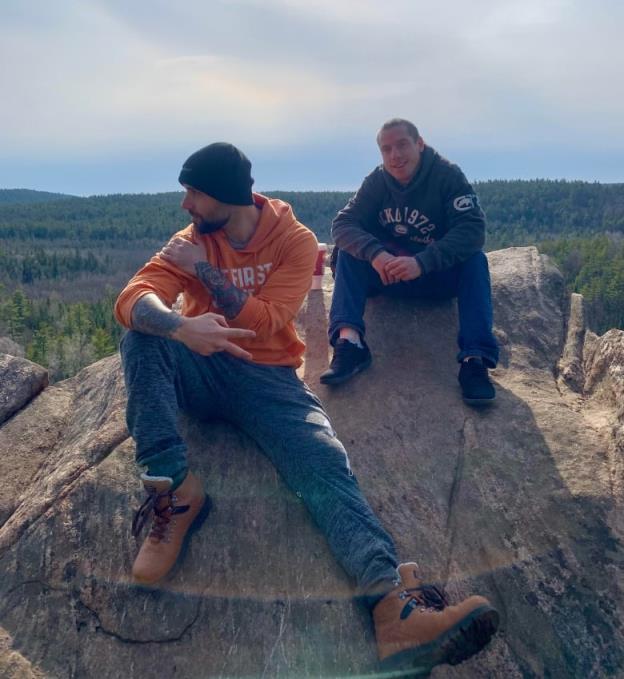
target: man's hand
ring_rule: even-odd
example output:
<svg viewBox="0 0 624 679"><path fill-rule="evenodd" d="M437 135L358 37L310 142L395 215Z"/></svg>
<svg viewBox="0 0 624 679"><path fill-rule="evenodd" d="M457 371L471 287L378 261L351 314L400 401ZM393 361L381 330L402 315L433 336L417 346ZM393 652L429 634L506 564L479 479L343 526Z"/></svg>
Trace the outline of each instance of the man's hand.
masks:
<svg viewBox="0 0 624 679"><path fill-rule="evenodd" d="M195 317L183 317L182 322L170 337L181 342L194 352L205 356L218 352L224 351L238 358L251 360L251 354L229 340L255 337L255 332L247 329L231 328L227 325L226 319L221 315L209 312Z"/></svg>
<svg viewBox="0 0 624 679"><path fill-rule="evenodd" d="M195 263L206 261L206 254L204 246L184 237L178 236L170 240L162 249L158 254L163 259L192 275L195 275Z"/></svg>
<svg viewBox="0 0 624 679"><path fill-rule="evenodd" d="M395 257L385 250L376 255L371 262L372 266L378 274L383 284L387 285L396 281L388 279L386 271L386 267Z"/></svg>
<svg viewBox="0 0 624 679"><path fill-rule="evenodd" d="M409 281L419 278L422 274L422 269L417 259L411 256L396 256L386 263L384 269L386 276L390 282Z"/></svg>

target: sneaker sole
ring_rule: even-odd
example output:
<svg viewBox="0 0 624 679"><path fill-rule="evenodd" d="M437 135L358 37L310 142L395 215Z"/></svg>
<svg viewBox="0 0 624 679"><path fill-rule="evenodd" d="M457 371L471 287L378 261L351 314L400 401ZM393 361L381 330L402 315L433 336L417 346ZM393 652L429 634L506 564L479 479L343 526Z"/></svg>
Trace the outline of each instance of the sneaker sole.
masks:
<svg viewBox="0 0 624 679"><path fill-rule="evenodd" d="M473 398L463 397L463 400L466 404L474 406L487 406L493 404L495 401L495 397L487 398Z"/></svg>
<svg viewBox="0 0 624 679"><path fill-rule="evenodd" d="M330 385L337 385L345 382L352 378L352 377L368 368L372 362L372 355L366 361L360 364L353 370L349 373L345 375L336 376L332 375L325 378L321 377L320 382L321 384Z"/></svg>
<svg viewBox="0 0 624 679"><path fill-rule="evenodd" d="M410 649L404 650L385 659L379 663L380 671L390 673L384 676L411 676L415 677L427 676L435 666L442 664L456 665L471 657L483 649L489 642L499 627L499 614L495 609L489 606L481 606L460 621L452 628L430 643Z"/></svg>

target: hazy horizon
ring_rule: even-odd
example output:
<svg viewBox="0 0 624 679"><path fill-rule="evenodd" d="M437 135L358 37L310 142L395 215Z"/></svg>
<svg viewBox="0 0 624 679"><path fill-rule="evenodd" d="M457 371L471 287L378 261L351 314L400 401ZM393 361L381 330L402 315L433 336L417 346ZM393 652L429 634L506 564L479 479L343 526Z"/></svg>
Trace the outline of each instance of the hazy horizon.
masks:
<svg viewBox="0 0 624 679"><path fill-rule="evenodd" d="M18 186L0 186L0 191L14 191L23 190L43 193L60 194L70 197L85 198L116 195L154 195L164 193L183 193L183 189L179 187L161 190L127 191L118 191L87 193L80 193L68 191L52 191L36 187ZM539 177L516 178L503 178L498 177L494 178L473 180L475 184L487 182L506 181L551 181L555 182L560 181L571 183L580 182L591 184L616 185L624 184L624 181L608 182L603 182L596 180ZM353 193L357 190L357 186L342 188L295 188L297 189L279 187L275 188L259 188L254 184L253 191L261 193L294 192L338 192Z"/></svg>

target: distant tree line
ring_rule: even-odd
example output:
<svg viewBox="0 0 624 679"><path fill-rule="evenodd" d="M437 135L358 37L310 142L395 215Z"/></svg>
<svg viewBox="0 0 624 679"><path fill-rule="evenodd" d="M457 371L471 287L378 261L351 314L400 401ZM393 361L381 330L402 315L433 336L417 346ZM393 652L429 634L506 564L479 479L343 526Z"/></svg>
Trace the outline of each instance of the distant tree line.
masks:
<svg viewBox="0 0 624 679"><path fill-rule="evenodd" d="M182 192L152 194L95 196L84 198L17 189L0 191L0 333L9 336L25 347L28 357L50 369L52 380L68 377L85 365L115 350L121 331L113 319L112 308L116 295L128 279L171 235L189 222L180 205ZM479 182L474 185L488 219L488 250L515 245L537 244L540 250L552 256L562 270L569 289L583 293L587 301L590 328L600 333L612 327L624 328L624 184L603 184L580 182L536 180ZM352 192L275 192L268 194L291 203L298 219L314 230L320 241L331 242L330 229L334 216L349 200Z"/></svg>
<svg viewBox="0 0 624 679"><path fill-rule="evenodd" d="M26 189L0 189L0 204L26 204L41 203L71 197L64 194L54 193L43 191L38 191Z"/></svg>
<svg viewBox="0 0 624 679"><path fill-rule="evenodd" d="M30 284L37 280L46 279L52 280L62 278L71 280L86 272L90 274L105 273L111 269L111 256L98 257L90 250L83 252L76 248L72 251L47 251L40 247L36 247L33 251L27 252L17 250L4 252L0 247L0 283L7 285L13 283Z"/></svg>
<svg viewBox="0 0 624 679"><path fill-rule="evenodd" d="M542 180L522 181L497 181L478 182L475 186L488 219L488 249L496 249L513 245L525 245L562 237L585 237L604 232L624 233L624 184L602 184L596 183Z"/></svg>
<svg viewBox="0 0 624 679"><path fill-rule="evenodd" d="M127 248L130 241L162 241L188 223L187 215L180 209L181 191L168 193L59 198L43 203L30 204L0 203L0 241L31 241L63 242L70 246L88 247L90 241L106 242L107 247ZM491 248L555 238L561 235L583 236L597 232L624 232L624 184L607 184L544 180L522 181L497 181L474 183L488 219L489 241ZM311 228L322 240L329 241L331 222L337 211L346 204L352 192L275 192L267 194L290 202L299 220Z"/></svg>

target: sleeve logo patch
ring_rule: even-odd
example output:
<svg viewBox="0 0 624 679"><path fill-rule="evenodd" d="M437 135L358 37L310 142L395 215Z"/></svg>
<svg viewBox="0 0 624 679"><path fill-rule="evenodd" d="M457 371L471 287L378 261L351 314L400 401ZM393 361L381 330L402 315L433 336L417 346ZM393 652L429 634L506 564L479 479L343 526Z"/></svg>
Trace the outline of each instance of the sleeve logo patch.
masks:
<svg viewBox="0 0 624 679"><path fill-rule="evenodd" d="M474 194L469 194L455 198L453 204L454 208L458 211L466 211L474 208L477 204L476 195Z"/></svg>

